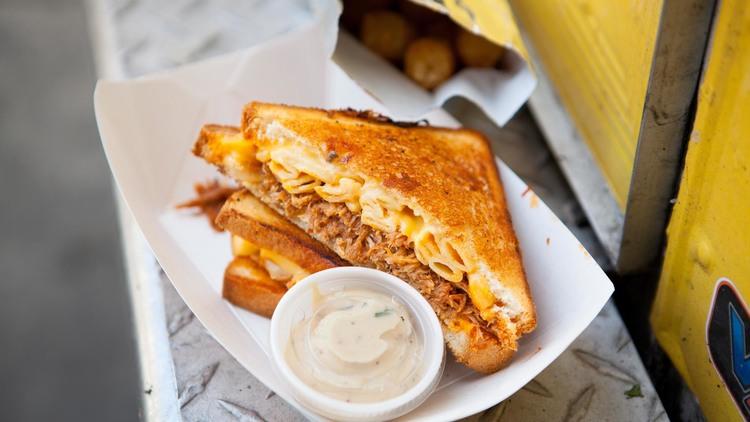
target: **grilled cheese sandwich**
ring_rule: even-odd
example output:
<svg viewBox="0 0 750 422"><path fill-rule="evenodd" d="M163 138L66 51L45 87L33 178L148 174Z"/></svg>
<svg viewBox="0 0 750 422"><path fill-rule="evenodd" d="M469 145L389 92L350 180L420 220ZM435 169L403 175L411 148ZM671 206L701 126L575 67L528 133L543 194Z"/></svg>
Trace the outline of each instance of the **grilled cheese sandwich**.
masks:
<svg viewBox="0 0 750 422"><path fill-rule="evenodd" d="M215 131L216 126L205 126L193 151L235 179L265 202L349 261L393 272L415 285L430 300L444 324L449 345L459 360L480 371L491 372L505 365L516 346L517 337L535 328L535 314L497 171L489 148L483 137L472 131L421 127L406 128L356 113L318 110L258 103L252 103L245 108L241 136L234 130ZM402 271L394 257L394 245L401 245L398 260L419 271ZM384 254L370 250L383 242L391 252ZM335 227L334 217L356 228Z"/></svg>

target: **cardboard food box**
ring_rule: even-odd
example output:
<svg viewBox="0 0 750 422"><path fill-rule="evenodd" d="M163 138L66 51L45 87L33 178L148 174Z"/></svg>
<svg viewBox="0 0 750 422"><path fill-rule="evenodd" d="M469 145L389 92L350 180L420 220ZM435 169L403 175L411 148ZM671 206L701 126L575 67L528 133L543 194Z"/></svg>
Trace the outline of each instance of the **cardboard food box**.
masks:
<svg viewBox="0 0 750 422"><path fill-rule="evenodd" d="M238 125L242 106L252 100L321 107L371 109L397 119L424 118L434 125L457 126L457 122L435 105L437 100L385 63L382 72L370 72L375 80L353 79L351 68L339 63L367 53L353 43L351 50L342 37L334 55L338 32L336 21L341 10L335 1L313 2L311 19L304 26L255 47L154 75L126 81L99 81L95 94L95 109L102 141L116 183L153 252L180 295L211 334L256 377L311 419L320 419L300 406L271 368L269 357L269 320L231 305L221 298L222 274L231 257L228 233L215 233L203 218L185 210L174 207L192 196L192 184L219 176L216 170L191 154L191 147L203 123L210 122ZM614 291L610 281L578 241L536 195L507 166L497 160L537 312L537 330L521 339L518 352L509 367L490 375L478 374L449 359L438 390L418 408L404 417L410 420L454 420L483 410L507 398L547 367L590 323ZM503 105L498 116L507 119L525 99L507 86L488 99Z"/></svg>
<svg viewBox="0 0 750 422"><path fill-rule="evenodd" d="M344 1L344 11L334 61L364 88L392 111L406 118L414 118L440 106L452 97L463 97L479 106L496 124L503 126L528 99L536 85L536 79L509 6L505 1L494 2L492 8L480 2L438 2L426 0L415 2L399 2L364 0ZM425 40L440 41L451 51L454 71L448 79L431 89L425 89L407 75L408 59L420 53L409 55L414 51L411 47ZM378 54L377 40L368 42L366 34L370 28L361 23L371 16L384 13L400 17L408 27L400 53L394 57L392 52ZM483 39L501 52L500 58L488 61L476 58L467 63L462 52L470 50L483 56L481 46L463 44L462 39ZM384 34L381 44L398 44L399 37L393 34L395 30L390 26L377 29ZM360 12L347 23L347 7L355 8ZM425 67L440 67L434 57ZM387 9L377 9L383 4L391 4ZM420 13L414 8L426 10Z"/></svg>

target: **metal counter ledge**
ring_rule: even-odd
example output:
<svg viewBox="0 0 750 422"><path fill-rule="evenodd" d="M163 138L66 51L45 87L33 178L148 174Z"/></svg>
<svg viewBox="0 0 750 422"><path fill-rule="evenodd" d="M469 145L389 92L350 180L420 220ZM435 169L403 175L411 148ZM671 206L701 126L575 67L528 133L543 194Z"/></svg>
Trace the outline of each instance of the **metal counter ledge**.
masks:
<svg viewBox="0 0 750 422"><path fill-rule="evenodd" d="M257 380L237 362L214 340L180 298L156 262L118 192L119 214L142 383L142 418L147 421L258 421L285 421L304 420L301 414ZM577 340L550 366L521 390L500 404L466 420L477 421L524 420L666 421L667 416L615 306L610 302ZM212 56L251 45L274 34L253 32L261 2L238 1L88 0L87 5L91 34L99 75L103 78L127 78ZM464 123L484 131L492 139L495 150L547 203L602 263L605 258L590 229L576 227L582 213L527 111L523 111L504 128L497 129L470 105L452 102L447 109ZM292 15L283 24L272 25L271 32L280 33L290 29L302 19Z"/></svg>

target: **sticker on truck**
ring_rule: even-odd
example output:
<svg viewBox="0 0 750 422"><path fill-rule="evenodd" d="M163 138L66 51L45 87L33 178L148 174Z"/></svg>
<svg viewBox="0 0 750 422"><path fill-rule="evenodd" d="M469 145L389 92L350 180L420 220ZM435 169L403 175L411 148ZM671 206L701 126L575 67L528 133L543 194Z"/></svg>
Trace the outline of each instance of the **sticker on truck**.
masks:
<svg viewBox="0 0 750 422"><path fill-rule="evenodd" d="M707 345L711 361L745 419L750 419L750 314L742 297L730 279L722 278L717 281L708 316L706 328Z"/></svg>

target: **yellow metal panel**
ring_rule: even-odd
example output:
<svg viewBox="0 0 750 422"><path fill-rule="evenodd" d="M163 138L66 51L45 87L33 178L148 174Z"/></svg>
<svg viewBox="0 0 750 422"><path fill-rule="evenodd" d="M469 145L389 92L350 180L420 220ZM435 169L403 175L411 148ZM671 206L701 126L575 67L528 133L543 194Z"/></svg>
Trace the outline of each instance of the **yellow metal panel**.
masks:
<svg viewBox="0 0 750 422"><path fill-rule="evenodd" d="M632 0L610 1L588 0L511 0L511 4L540 57L544 68L558 91L562 101L601 167L620 206L624 210L632 170L663 1L659 0Z"/></svg>
<svg viewBox="0 0 750 422"><path fill-rule="evenodd" d="M468 30L481 34L488 39L498 44L514 50L528 63L528 53L523 43L507 0L439 0L411 0L417 3L449 15L453 20Z"/></svg>
<svg viewBox="0 0 750 422"><path fill-rule="evenodd" d="M657 338L696 395L709 420L742 420L723 382L711 362L706 344L707 319L714 290L718 280L723 277L730 279L742 297L750 299L750 11L744 0L725 0L720 2L706 69L699 91L697 115L689 143L685 166L677 201L667 232L668 240L664 265L651 317Z"/></svg>

